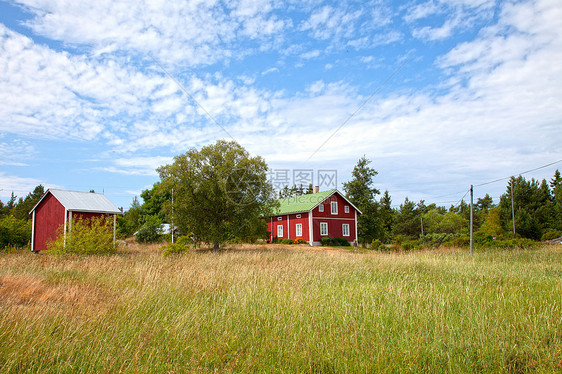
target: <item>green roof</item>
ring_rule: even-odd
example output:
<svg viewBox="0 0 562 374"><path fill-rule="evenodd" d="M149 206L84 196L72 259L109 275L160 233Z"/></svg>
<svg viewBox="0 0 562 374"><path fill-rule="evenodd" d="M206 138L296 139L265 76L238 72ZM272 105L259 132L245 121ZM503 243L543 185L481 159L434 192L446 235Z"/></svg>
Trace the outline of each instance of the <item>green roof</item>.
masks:
<svg viewBox="0 0 562 374"><path fill-rule="evenodd" d="M315 207L335 192L338 190L334 189L311 194L307 194L298 196L289 197L277 200L280 204L278 209L275 213L275 215L288 214L294 213L305 212L309 211Z"/></svg>

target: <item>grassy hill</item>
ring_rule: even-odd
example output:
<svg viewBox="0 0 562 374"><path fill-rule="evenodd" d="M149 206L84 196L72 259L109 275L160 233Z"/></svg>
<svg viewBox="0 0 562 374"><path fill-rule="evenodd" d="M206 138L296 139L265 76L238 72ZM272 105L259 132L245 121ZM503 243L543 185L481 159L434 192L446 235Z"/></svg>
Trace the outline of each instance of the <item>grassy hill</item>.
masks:
<svg viewBox="0 0 562 374"><path fill-rule="evenodd" d="M133 247L110 256L70 257L25 253L0 254L0 372L201 372L464 372L562 372L562 246L547 246L533 251L511 251L493 250L471 256L463 250L431 251L404 253L353 253L343 250L327 250L269 245L237 247L216 255L207 251L198 251L164 258L154 246Z"/></svg>

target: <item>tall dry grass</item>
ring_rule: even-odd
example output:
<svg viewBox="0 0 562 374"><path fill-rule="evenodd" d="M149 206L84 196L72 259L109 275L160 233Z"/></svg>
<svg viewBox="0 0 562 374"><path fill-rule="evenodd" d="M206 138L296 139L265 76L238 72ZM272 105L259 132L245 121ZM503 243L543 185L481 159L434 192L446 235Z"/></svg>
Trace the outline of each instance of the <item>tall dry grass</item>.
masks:
<svg viewBox="0 0 562 374"><path fill-rule="evenodd" d="M399 254L367 253L274 246L244 246L214 254L209 251L199 251L164 258L155 246L132 247L110 256L50 256L46 254L15 253L0 255L0 372L319 372L562 372L562 249L554 246L531 251L492 251L471 256L462 250Z"/></svg>

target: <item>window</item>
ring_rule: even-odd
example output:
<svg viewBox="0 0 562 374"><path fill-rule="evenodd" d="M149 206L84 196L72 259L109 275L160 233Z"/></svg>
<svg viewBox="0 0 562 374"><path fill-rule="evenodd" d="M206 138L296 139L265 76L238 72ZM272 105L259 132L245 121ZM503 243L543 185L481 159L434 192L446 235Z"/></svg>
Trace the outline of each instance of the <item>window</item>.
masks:
<svg viewBox="0 0 562 374"><path fill-rule="evenodd" d="M302 235L302 224L296 224L295 228L296 230L296 235L297 237L301 237Z"/></svg>
<svg viewBox="0 0 562 374"><path fill-rule="evenodd" d="M277 220L280 221L282 220L282 217L277 217Z"/></svg>
<svg viewBox="0 0 562 374"><path fill-rule="evenodd" d="M349 225L350 224L342 224L342 236L350 236Z"/></svg>
<svg viewBox="0 0 562 374"><path fill-rule="evenodd" d="M344 212L347 213L349 213L349 206L346 205L344 208Z"/></svg>
<svg viewBox="0 0 562 374"><path fill-rule="evenodd" d="M331 204L331 214L338 214L338 212L337 201L332 201Z"/></svg>
<svg viewBox="0 0 562 374"><path fill-rule="evenodd" d="M324 207L322 202L318 207L319 212L324 212Z"/></svg>
<svg viewBox="0 0 562 374"><path fill-rule="evenodd" d="M279 237L283 237L283 227L284 226L280 225L278 226L277 227L277 236Z"/></svg>
<svg viewBox="0 0 562 374"><path fill-rule="evenodd" d="M301 218L301 214L297 214L296 216L297 220L299 218Z"/></svg>
<svg viewBox="0 0 562 374"><path fill-rule="evenodd" d="M320 225L320 235L323 236L327 236L328 234L328 224L325 222L321 222Z"/></svg>

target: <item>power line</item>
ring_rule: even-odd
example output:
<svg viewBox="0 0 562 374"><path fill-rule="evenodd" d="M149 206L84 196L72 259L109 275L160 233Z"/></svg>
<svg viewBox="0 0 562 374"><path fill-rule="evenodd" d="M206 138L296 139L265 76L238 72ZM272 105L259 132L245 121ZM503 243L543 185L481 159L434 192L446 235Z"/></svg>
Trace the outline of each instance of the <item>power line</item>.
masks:
<svg viewBox="0 0 562 374"><path fill-rule="evenodd" d="M522 175L527 173L545 168L561 162L562 162L562 160L558 160L548 164L535 168L520 173L516 173L512 175L507 177L501 178L487 182L475 185L475 187L483 186L512 178L515 175Z"/></svg>
<svg viewBox="0 0 562 374"><path fill-rule="evenodd" d="M153 60L168 77L173 80L180 89L199 107L204 111L209 118L227 134L230 138L236 142L236 139L212 116L210 112L205 109L195 98L193 95L191 95L181 83L165 69L163 65L153 56L149 55Z"/></svg>

